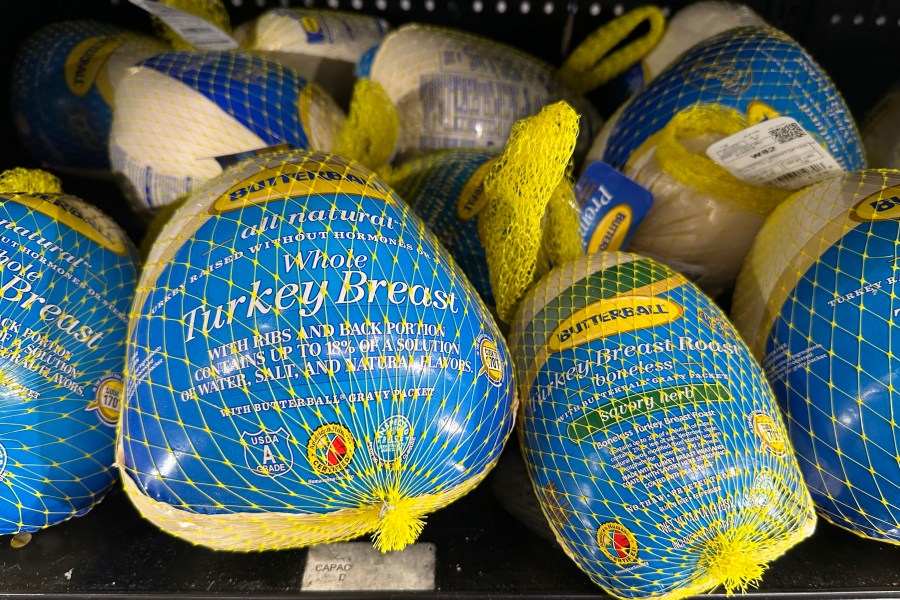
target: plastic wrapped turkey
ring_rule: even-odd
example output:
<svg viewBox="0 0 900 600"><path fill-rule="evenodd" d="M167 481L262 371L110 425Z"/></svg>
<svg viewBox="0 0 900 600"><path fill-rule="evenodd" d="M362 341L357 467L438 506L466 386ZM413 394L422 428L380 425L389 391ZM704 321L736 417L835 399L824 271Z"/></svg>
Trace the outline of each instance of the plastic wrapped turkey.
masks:
<svg viewBox="0 0 900 600"><path fill-rule="evenodd" d="M13 59L11 78L13 122L18 136L27 150L44 168L57 169L81 176L100 178L111 178L108 147L117 87L131 66L143 59L170 50L168 44L159 39L110 23L93 20L66 20L47 25L32 33L20 47Z"/></svg>
<svg viewBox="0 0 900 600"><path fill-rule="evenodd" d="M124 373L128 319L135 288L138 263L136 250L124 231L104 213L81 198L65 193L58 179L44 171L15 169L0 173L0 373L0 535L33 532L87 513L109 493L117 479L114 463L114 443L124 389Z"/></svg>
<svg viewBox="0 0 900 600"><path fill-rule="evenodd" d="M492 470L512 429L515 406L512 366L503 336L466 276L410 207L370 171L336 156L293 150L249 159L229 168L192 193L155 238L139 282L128 343L128 377L119 442L119 462L126 491L140 512L163 530L197 544L228 550L260 550L304 546L374 534L376 548L397 550L416 540L427 514L466 494Z"/></svg>
<svg viewBox="0 0 900 600"><path fill-rule="evenodd" d="M900 341L896 325L898 277L894 258L900 234L900 170L862 170L831 178L796 193L766 220L746 259L737 282L732 303L732 319L763 366L787 420L788 432L819 514L832 523L864 537L900 544L900 464L897 459L900 430L895 421L900 405L895 376L900 370L896 350Z"/></svg>
<svg viewBox="0 0 900 600"><path fill-rule="evenodd" d="M329 150L344 119L344 112L325 91L276 61L242 51L217 51L182 50L160 54L141 61L123 78L117 92L109 143L112 167L123 191L137 213L154 213L218 174L226 167L252 154L282 148Z"/></svg>
<svg viewBox="0 0 900 600"><path fill-rule="evenodd" d="M766 215L794 190L827 176L865 166L860 137L851 113L827 74L799 44L782 32L766 25L734 28L695 45L661 73L620 110L596 140L584 164L599 159L620 170L653 193L655 202L629 243L628 249L659 259L690 276L706 292L717 297L731 290L743 258Z"/></svg>

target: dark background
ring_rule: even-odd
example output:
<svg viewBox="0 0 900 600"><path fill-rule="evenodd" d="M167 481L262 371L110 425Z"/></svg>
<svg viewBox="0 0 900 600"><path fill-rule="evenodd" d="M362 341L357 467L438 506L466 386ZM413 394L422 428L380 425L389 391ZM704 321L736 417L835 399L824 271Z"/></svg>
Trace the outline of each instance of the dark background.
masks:
<svg viewBox="0 0 900 600"><path fill-rule="evenodd" d="M7 539L0 538L0 596L88 598L112 595L125 598L165 597L222 598L343 597L339 594L299 593L306 550L248 553L217 552L193 546L162 532L140 517L119 488L87 515L39 532L25 548L13 549ZM494 473L469 495L430 516L420 541L434 543L437 549L436 592L424 595L430 598L596 598L607 597L552 542L505 509L501 498ZM752 0L745 2L772 25L784 30L806 48L832 78L860 125L885 92L900 79L900 0ZM523 14L521 0L428 1L424 0L353 0L296 2L287 5L335 8L382 15L394 26L410 21L438 23L482 34L527 50L556 65L591 31L614 16L646 2L579 2L532 0ZM764 576L762 586L747 598L900 598L900 546L867 540L820 521L816 534L773 563ZM9 0L0 45L0 169L38 166L18 142L11 122L8 90L11 59L20 43L37 28L58 20L92 18L152 31L148 15L125 0ZM97 204L120 222L138 243L144 228L112 184L67 177L63 179L66 191ZM282 3L264 0L230 0L229 9L234 26ZM405 597L422 595L372 592L368 594L350 593L345 597ZM505 468L518 469L512 442L504 459ZM689 2L680 0L658 3L672 13Z"/></svg>
<svg viewBox="0 0 900 600"><path fill-rule="evenodd" d="M312 7L355 10L384 17L393 26L412 21L442 24L481 34L529 51L555 65L560 65L570 51L592 31L615 16L649 2L638 0L604 1L534 0L225 0L233 25L239 25L267 9L283 6ZM786 32L805 47L830 76L861 125L873 106L900 78L900 0L749 0L744 2L768 22ZM40 26L67 19L94 19L108 21L149 33L153 32L149 15L126 0L9 0L3 5L11 9L4 15L5 25L0 41L0 169L39 166L20 144L10 119L9 83L12 58L19 45ZM116 187L67 176L62 180L66 191L98 205L116 219L138 244L146 228L146 219L132 214ZM671 15L691 0L663 0L655 4ZM602 113L613 111L602 89L590 95Z"/></svg>

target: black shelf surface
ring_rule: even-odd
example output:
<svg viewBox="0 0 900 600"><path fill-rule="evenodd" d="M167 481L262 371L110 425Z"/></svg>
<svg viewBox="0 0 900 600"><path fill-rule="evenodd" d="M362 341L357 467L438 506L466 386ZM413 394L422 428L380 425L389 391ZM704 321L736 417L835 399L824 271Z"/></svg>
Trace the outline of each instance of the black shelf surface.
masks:
<svg viewBox="0 0 900 600"><path fill-rule="evenodd" d="M0 536L0 598L32 597L51 598L202 598L212 600L247 598L535 598L609 598L556 546L508 513L493 493L491 477L458 501L430 515L419 541L436 547L435 592L311 592L300 589L308 553L305 549L248 553L217 552L190 544L161 531L139 515L119 486L88 514L36 533L24 548L11 548L9 536ZM880 96L900 78L900 3L896 0L753 0L747 3L772 23L784 29L806 47L833 78L860 122ZM900 599L900 546L865 539L820 520L815 535L794 547L767 568L760 588L741 597L751 599ZM387 16L395 26L405 20L427 20L487 34L522 47L558 64L562 57L562 30L571 25L573 44L616 11L647 3L642 0L554 2L569 7L549 17L534 9L528 16L494 12L495 2L436 0L436 12L423 11L421 0L363 1L363 11ZM126 0L36 0L17 4L11 26L0 39L0 80L7 87L12 54L37 27L68 18L98 18L146 30L147 18ZM114 184L63 176L64 189L106 210L139 243L147 225L129 209ZM37 166L20 145L11 126L8 91L0 94L0 160L3 168ZM229 0L235 24L282 0ZM290 0L292 5L333 6L332 0ZM689 0L673 0L660 3L673 11ZM590 17L593 4L604 6L600 18ZM354 4L349 0L335 3L345 9ZM492 7L474 15L475 6ZM703 597L725 597L721 590Z"/></svg>
<svg viewBox="0 0 900 600"><path fill-rule="evenodd" d="M139 515L119 486L88 514L35 533L31 542L21 548L12 548L9 535L0 539L0 597L80 598L165 596L169 598L411 598L609 598L555 545L527 528L503 508L493 493L490 477L461 500L431 514L418 542L435 544L435 592L358 591L312 592L300 590L308 549L240 553L212 550L187 543L160 530ZM739 597L756 599L817 598L863 599L900 598L900 546L861 538L821 520L815 534L769 565L759 588ZM724 597L722 590L701 597Z"/></svg>

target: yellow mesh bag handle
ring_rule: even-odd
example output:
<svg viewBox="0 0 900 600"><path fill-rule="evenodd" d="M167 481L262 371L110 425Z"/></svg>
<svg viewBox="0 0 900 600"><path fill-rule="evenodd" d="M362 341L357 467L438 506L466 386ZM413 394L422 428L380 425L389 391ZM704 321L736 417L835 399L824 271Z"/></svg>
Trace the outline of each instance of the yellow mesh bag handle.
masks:
<svg viewBox="0 0 900 600"><path fill-rule="evenodd" d="M568 175L554 190L548 204L543 229L544 233L542 241L549 259L553 266L573 261L583 254L582 240L579 231L579 224L580 212L574 190L574 183Z"/></svg>
<svg viewBox="0 0 900 600"><path fill-rule="evenodd" d="M40 169L13 168L0 173L0 193L16 193L39 194L53 193L62 194L63 190L59 178L51 173Z"/></svg>
<svg viewBox="0 0 900 600"><path fill-rule="evenodd" d="M228 34L232 33L230 18L226 5L220 0L158 0L163 4L179 9L196 16L201 17L220 28ZM174 50L191 50L195 47L182 37L159 18L151 14L151 21L158 36L167 41Z"/></svg>
<svg viewBox="0 0 900 600"><path fill-rule="evenodd" d="M565 84L577 93L587 93L608 82L642 59L659 43L665 28L665 17L660 8L653 5L646 5L632 10L599 27L576 47L560 68L559 75ZM644 21L649 23L649 32L610 54L612 49L622 42Z"/></svg>
<svg viewBox="0 0 900 600"><path fill-rule="evenodd" d="M389 162L399 138L400 121L396 108L388 95L379 83L367 78L360 78L354 85L348 114L332 149L333 153L348 159L352 159L377 172L385 179L389 179L390 172Z"/></svg>
<svg viewBox="0 0 900 600"><path fill-rule="evenodd" d="M486 254L490 282L495 297L498 316L507 324L511 321L522 297L534 281L542 237L542 222L547 206L557 187L565 178L578 135L579 116L571 106L563 101L544 107L541 112L515 123L503 152L486 177L483 190L489 200L478 218L478 231Z"/></svg>
<svg viewBox="0 0 900 600"><path fill-rule="evenodd" d="M746 117L739 112L720 105L697 105L685 109L676 114L656 138L656 158L660 168L675 179L708 195L734 203L746 210L765 217L779 204L791 194L790 190L752 185L738 179L703 153L692 152L681 141L711 133L731 135L749 127ZM641 148L635 154L641 153Z"/></svg>

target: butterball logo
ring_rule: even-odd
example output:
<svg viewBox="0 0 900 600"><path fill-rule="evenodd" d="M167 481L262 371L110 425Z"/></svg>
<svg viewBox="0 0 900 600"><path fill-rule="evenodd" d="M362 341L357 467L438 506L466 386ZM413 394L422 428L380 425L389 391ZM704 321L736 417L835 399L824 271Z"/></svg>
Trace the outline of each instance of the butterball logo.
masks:
<svg viewBox="0 0 900 600"><path fill-rule="evenodd" d="M623 295L598 301L576 311L562 322L548 338L547 347L552 352L563 351L605 337L667 324L679 319L684 315L683 307L665 297L632 295Z"/></svg>
<svg viewBox="0 0 900 600"><path fill-rule="evenodd" d="M244 447L244 455L247 466L255 475L270 477L278 477L291 471L293 464L293 455L289 433L282 427L274 431L261 430L254 433L244 431L241 435L241 443Z"/></svg>
<svg viewBox="0 0 900 600"><path fill-rule="evenodd" d="M900 219L900 186L893 186L881 190L864 198L853 206L850 213L850 218L855 221L864 222Z"/></svg>

